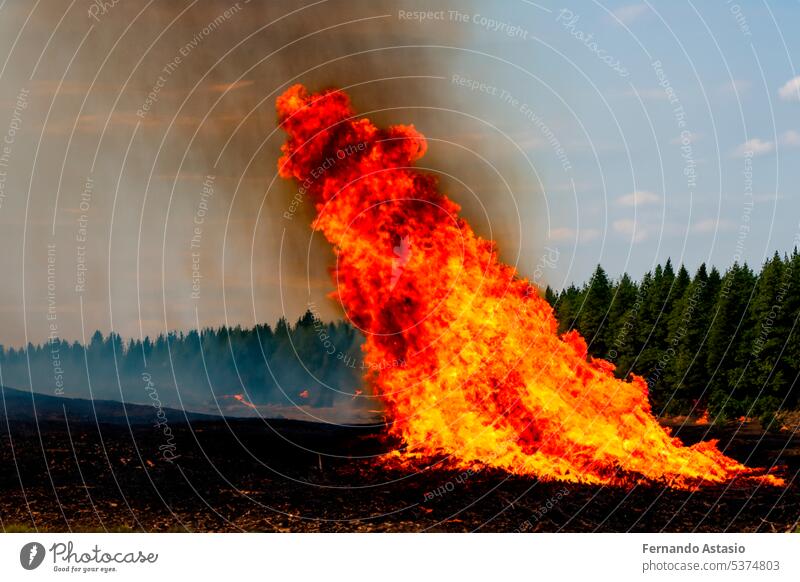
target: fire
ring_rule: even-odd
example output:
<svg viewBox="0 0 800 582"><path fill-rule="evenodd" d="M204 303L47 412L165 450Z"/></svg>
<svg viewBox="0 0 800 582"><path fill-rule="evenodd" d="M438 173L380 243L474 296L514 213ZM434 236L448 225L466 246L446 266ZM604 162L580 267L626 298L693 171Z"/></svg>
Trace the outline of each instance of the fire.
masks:
<svg viewBox="0 0 800 582"><path fill-rule="evenodd" d="M460 207L438 190L436 178L411 167L426 151L426 139L412 126L398 125L383 129L354 114L347 95L335 89L312 95L296 84L276 100L279 119L288 136L279 165L280 175L298 181L300 194L311 198L318 213L312 228L323 233L336 252L335 294L349 317L365 334L364 354L367 379L384 402L391 421L389 430L406 443L405 459L447 455L458 467L491 466L513 473L567 481L601 484L632 484L644 479L682 488L728 481L739 475L778 485L782 480L722 455L713 440L687 447L661 427L651 412L645 380L633 375L628 382L615 379L611 362L587 357L587 342L575 331L559 337L552 310L534 286L498 259L494 244L477 236L459 215Z"/></svg>
<svg viewBox="0 0 800 582"><path fill-rule="evenodd" d="M244 395L245 394L235 394L231 397L236 400L242 404L250 408L258 410L257 409L257 407L246 399Z"/></svg>

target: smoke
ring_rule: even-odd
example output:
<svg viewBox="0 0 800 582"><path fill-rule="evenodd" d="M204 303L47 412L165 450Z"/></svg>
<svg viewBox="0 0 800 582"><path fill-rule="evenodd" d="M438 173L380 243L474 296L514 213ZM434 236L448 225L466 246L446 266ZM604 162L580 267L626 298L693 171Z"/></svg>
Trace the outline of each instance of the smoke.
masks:
<svg viewBox="0 0 800 582"><path fill-rule="evenodd" d="M273 321L282 314L297 318L312 301L326 319L341 314L328 298L331 253L307 228L313 209L304 201L292 207L294 189L273 177L281 139L275 130L274 98L296 79L312 87L335 85L348 88L356 104L388 120L407 108L403 117L425 128L431 138L452 139L457 118L436 109L459 109L450 78L473 30L462 23L401 19L395 3L366 1L293 4L216 0L208 2L131 3L76 3L70 9L50 2L33 9L24 1L7 1L2 10L3 38L18 38L3 72L2 112L17 125L2 207L3 271L19 275L0 291L6 345L44 340L52 334L76 340L95 329L114 330L126 337L211 324ZM433 162L474 188L478 184L458 147L433 146ZM401 11L443 11L451 8L443 2L408 2ZM54 288L50 298L46 294L48 245L53 245ZM28 91L25 110L13 112L21 90ZM480 213L480 205L466 192L466 205ZM47 321L48 305L55 305L56 319Z"/></svg>
<svg viewBox="0 0 800 582"><path fill-rule="evenodd" d="M325 323L308 312L293 325L283 320L272 326L261 325L254 329L226 328L161 336L142 342L124 343L116 333L105 337L95 331L88 346L61 341L20 349L0 350L0 365L4 385L19 387L34 386L37 392L63 397L131 402L152 405L164 417L164 407L226 415L282 417L333 422L373 421L380 408L373 397L359 389L364 371L361 355L362 338L350 325Z"/></svg>
<svg viewBox="0 0 800 582"><path fill-rule="evenodd" d="M311 305L324 321L344 317L340 307L327 296L333 291L328 272L334 258L329 248L308 226L315 209L275 173L282 137L276 126L274 99L295 81L317 89L333 85L347 89L356 107L383 125L398 119L415 124L429 136L430 152L426 159L481 234L499 240L508 260L515 263L523 243L513 192L524 180L513 169L522 165L517 157L496 153L509 149L504 137L483 119L497 104L484 104L452 78L477 67L489 79L497 62L468 51L479 26L450 19L451 5L442 1L397 3L371 0L290 3L251 1L112 2L38 3L10 0L0 8L1 55L7 56L0 85L0 136L13 131L0 180L0 242L5 250L0 265L7 278L0 291L4 345L22 345L55 337L88 342L95 328L127 338L227 324L248 327L285 316L292 322ZM474 10L467 2L457 7L464 13Z"/></svg>

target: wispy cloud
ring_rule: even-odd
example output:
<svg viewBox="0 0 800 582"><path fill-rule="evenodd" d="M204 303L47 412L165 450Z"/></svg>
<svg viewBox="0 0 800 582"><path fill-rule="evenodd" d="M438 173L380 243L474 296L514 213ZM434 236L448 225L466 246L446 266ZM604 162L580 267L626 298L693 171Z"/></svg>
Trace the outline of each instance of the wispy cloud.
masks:
<svg viewBox="0 0 800 582"><path fill-rule="evenodd" d="M788 101L800 101L800 76L796 76L788 81L778 90L778 94L781 99Z"/></svg>
<svg viewBox="0 0 800 582"><path fill-rule="evenodd" d="M626 25L631 24L642 16L648 13L649 9L647 5L643 3L633 4L622 6L613 11L614 16L621 22Z"/></svg>
<svg viewBox="0 0 800 582"><path fill-rule="evenodd" d="M587 243L596 240L601 235L601 231L599 229L591 228L583 228L578 230L567 227L557 227L550 230L550 240L558 242L573 242L576 240L581 243Z"/></svg>
<svg viewBox="0 0 800 582"><path fill-rule="evenodd" d="M781 145L789 147L796 147L800 146L800 132L793 130L786 130L781 136L780 141Z"/></svg>
<svg viewBox="0 0 800 582"><path fill-rule="evenodd" d="M568 227L557 227L550 229L549 236L550 240L564 242L570 241L576 239L576 230Z"/></svg>
<svg viewBox="0 0 800 582"><path fill-rule="evenodd" d="M579 236L580 242L585 243L593 241L599 238L602 232L598 229L590 228L585 228L580 231Z"/></svg>
<svg viewBox="0 0 800 582"><path fill-rule="evenodd" d="M696 222L692 225L692 231L696 233L711 233L717 231L731 230L734 226L732 222L725 219L710 218L706 219L703 219Z"/></svg>
<svg viewBox="0 0 800 582"><path fill-rule="evenodd" d="M620 219L613 222L612 225L613 230L618 233L627 237L632 237L633 242L640 242L646 239L648 235L647 231L642 226L637 224L634 220L628 219Z"/></svg>
<svg viewBox="0 0 800 582"><path fill-rule="evenodd" d="M738 146L734 152L735 157L759 156L767 154L774 150L774 143L770 141L766 141L759 138L752 138Z"/></svg>
<svg viewBox="0 0 800 582"><path fill-rule="evenodd" d="M619 197L615 200L619 205L628 207L649 205L658 203L661 199L661 197L653 192L645 191L635 191Z"/></svg>

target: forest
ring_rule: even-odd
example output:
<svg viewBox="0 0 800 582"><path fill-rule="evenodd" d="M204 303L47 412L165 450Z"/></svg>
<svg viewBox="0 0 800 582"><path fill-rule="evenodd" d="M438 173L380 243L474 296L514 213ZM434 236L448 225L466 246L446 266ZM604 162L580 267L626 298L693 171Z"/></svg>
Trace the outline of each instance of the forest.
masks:
<svg viewBox="0 0 800 582"><path fill-rule="evenodd" d="M155 398L165 406L200 412L247 414L254 405L275 406L263 412L276 416L299 405L315 408L328 408L343 404L351 407L355 389L360 386L363 370L359 369L362 337L346 323L323 323L309 310L293 325L282 318L273 326L265 324L246 329L226 326L158 335L154 338L123 340L118 333L103 334L97 330L87 344L57 340L38 345L29 344L21 349L0 347L0 384L11 387L64 396L146 403Z"/></svg>
<svg viewBox="0 0 800 582"><path fill-rule="evenodd" d="M790 255L774 255L756 272L745 264L735 264L723 274L702 264L692 275L682 265L676 271L669 259L636 281L626 274L613 281L599 265L590 280L581 286L571 285L557 293L548 287L542 292L556 314L560 333L576 328L587 340L590 356L612 361L620 378L636 373L646 380L655 414L705 416L715 421L747 417L772 420L776 412L798 409L798 392L795 387L800 367L800 335L795 329L800 308L800 256L796 250ZM86 345L59 339L21 348L0 347L0 383L7 386L73 397L147 402L147 384L154 386L163 405L204 412L245 413L254 406L330 408L361 406L364 410L378 407L374 401L354 403L357 396L369 396L363 384L362 335L346 322L324 323L310 309L293 324L282 318L273 326L207 328L124 341L118 334L95 332Z"/></svg>
<svg viewBox="0 0 800 582"><path fill-rule="evenodd" d="M608 360L614 364L619 378L634 373L646 378L655 413L663 415L706 414L713 420L747 417L769 420L778 412L796 409L798 404L797 378L800 371L800 334L795 330L800 309L800 256L795 248L791 256L775 254L764 263L758 273L745 264L736 263L723 274L702 264L692 276L682 265L676 272L670 260L656 267L638 282L625 275L613 282L599 265L588 283L580 287L572 285L558 293L547 287L545 295L555 311L561 332L576 328L588 341L590 355Z"/></svg>

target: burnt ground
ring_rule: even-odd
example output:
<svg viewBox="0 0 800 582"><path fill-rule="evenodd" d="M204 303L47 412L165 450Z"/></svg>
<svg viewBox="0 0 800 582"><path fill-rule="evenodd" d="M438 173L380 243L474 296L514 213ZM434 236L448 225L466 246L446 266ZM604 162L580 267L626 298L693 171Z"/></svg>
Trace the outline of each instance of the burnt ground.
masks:
<svg viewBox="0 0 800 582"><path fill-rule="evenodd" d="M373 457L395 447L376 427L338 427L293 421L205 420L172 424L177 460L169 464L158 455L165 436L151 425L94 424L81 420L66 422L51 418L38 421L0 420L0 513L3 529L21 531L355 531L606 531L786 531L796 529L800 506L800 489L794 477L800 467L800 439L783 432L763 433L757 425L687 426L676 433L688 444L711 435L732 456L753 466L768 466L778 459L791 486L778 488L747 484L706 487L695 493L649 484L628 489L543 482L486 469L472 474L437 467L419 471L389 467Z"/></svg>

